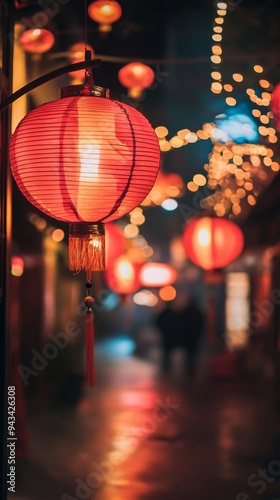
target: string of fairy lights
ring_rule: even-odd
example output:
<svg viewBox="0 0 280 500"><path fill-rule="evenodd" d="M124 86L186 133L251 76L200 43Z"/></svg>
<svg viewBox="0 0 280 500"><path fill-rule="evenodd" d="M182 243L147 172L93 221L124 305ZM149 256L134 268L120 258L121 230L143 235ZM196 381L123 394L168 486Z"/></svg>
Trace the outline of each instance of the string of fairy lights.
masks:
<svg viewBox="0 0 280 500"><path fill-rule="evenodd" d="M216 123L205 123L198 131L192 131L187 128L179 130L174 136L168 139L169 130L164 126L159 126L154 129L158 138L160 148L163 153L204 140L211 140L213 147L207 162L204 166L205 174L196 173L186 185L187 191L194 192L205 185L211 193L200 201L202 208L212 211L218 216L236 216L240 214L244 202L252 206L256 204L256 198L262 191L262 186L267 181L270 169L270 173L279 171L280 167L274 157L275 153L273 147L277 142L278 138L272 122L273 117L269 108L273 89L272 83L261 77L264 69L260 64L254 64L253 70L257 77L257 90L249 87L245 89L245 96L254 105L251 111L253 119L257 125L257 131L262 144L244 141L243 144L235 143L231 136L222 141L224 134ZM224 24L228 10L226 2L217 2L212 35L213 44L210 58L212 66L211 77L212 81L210 89L212 93L224 95L225 105L231 108L238 105L238 101L234 91L240 92L244 87L244 76L238 72L231 73L231 81L223 82L222 61L223 52L222 47ZM243 129L250 128L250 123L243 124Z"/></svg>

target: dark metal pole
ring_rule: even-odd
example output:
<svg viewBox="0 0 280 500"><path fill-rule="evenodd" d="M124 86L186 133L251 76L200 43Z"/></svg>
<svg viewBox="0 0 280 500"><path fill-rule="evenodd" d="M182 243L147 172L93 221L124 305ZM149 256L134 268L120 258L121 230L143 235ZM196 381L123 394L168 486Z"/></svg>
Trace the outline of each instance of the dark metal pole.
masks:
<svg viewBox="0 0 280 500"><path fill-rule="evenodd" d="M0 114L4 110L8 108L11 104L24 95L31 91L35 89L39 86L50 81L55 78L73 71L84 69L85 67L90 68L95 68L101 65L101 59L94 59L86 62L84 61L64 66L46 74L41 76L35 80L30 82L7 97L0 105Z"/></svg>
<svg viewBox="0 0 280 500"><path fill-rule="evenodd" d="M0 273L0 323L1 327L0 332L0 399L2 419L2 428L0 434L0 448L1 452L0 465L1 483L0 487L1 499L5 500L7 497L7 400L8 370L10 362L8 335L8 288L10 271L9 267L10 257L11 231L11 180L8 168L8 148L10 133L10 110L5 110L0 117L0 123L1 127L0 134L1 155L0 160L0 264L1 268ZM2 62L3 84L8 95L11 91L12 71L12 59L13 49L12 44L9 40L8 35L13 32L13 8L8 0L1 1L0 13L2 22ZM2 89L1 94L1 101L6 97Z"/></svg>

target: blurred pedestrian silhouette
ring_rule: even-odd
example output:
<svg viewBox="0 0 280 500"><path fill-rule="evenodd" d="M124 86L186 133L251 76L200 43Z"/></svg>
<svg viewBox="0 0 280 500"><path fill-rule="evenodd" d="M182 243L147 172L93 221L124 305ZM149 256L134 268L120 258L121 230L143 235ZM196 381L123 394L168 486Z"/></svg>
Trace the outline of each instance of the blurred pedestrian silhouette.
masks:
<svg viewBox="0 0 280 500"><path fill-rule="evenodd" d="M187 374L191 377L196 373L198 353L204 324L204 316L201 310L193 299L185 292L180 292L173 301L167 303L166 307L159 313L156 319L156 324L160 331L162 336L163 350L163 369L168 372L171 367L171 354L175 348L180 348L185 351L187 359L187 364L186 368Z"/></svg>

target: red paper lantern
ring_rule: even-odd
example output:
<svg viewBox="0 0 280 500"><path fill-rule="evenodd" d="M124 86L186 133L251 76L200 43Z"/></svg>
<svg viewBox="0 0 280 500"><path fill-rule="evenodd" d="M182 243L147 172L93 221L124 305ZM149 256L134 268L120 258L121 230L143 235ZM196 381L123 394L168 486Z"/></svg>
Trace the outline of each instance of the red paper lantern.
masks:
<svg viewBox="0 0 280 500"><path fill-rule="evenodd" d="M42 105L30 112L20 123L13 134L10 147L11 169L18 186L26 198L37 208L46 214L56 219L70 222L69 259L70 270L104 270L104 223L121 217L133 210L145 197L154 184L159 166L159 148L157 139L153 129L146 118L137 110L125 104L100 96L108 96L105 89L80 85L62 89L62 98ZM74 88L74 92L85 92L89 95L69 95Z"/></svg>
<svg viewBox="0 0 280 500"><path fill-rule="evenodd" d="M52 48L55 42L55 38L53 34L48 30L40 28L30 29L26 30L20 35L19 42L23 49L27 52L34 54L41 54L46 52Z"/></svg>
<svg viewBox="0 0 280 500"><path fill-rule="evenodd" d="M91 58L94 58L94 48L89 45L82 42L78 42L70 46L68 50L68 54L69 64L73 64L79 62L81 62L85 60L85 49L89 50L91 53ZM69 72L69 76L74 79L83 82L85 78L85 69L80 70Z"/></svg>
<svg viewBox="0 0 280 500"><path fill-rule="evenodd" d="M139 276L141 285L149 287L160 287L173 284L177 278L177 271L170 265L166 263L148 262L142 265Z"/></svg>
<svg viewBox="0 0 280 500"><path fill-rule="evenodd" d="M128 96L135 98L139 98L141 95L143 90L151 86L154 80L154 71L148 66L139 62L133 62L124 66L119 70L118 75L119 80L121 84L125 87L129 89Z"/></svg>
<svg viewBox="0 0 280 500"><path fill-rule="evenodd" d="M273 115L273 119L275 127L279 132L280 130L280 84L278 83L275 87L272 93L271 100L271 110Z"/></svg>
<svg viewBox="0 0 280 500"><path fill-rule="evenodd" d="M87 356L87 383L92 386L94 382L93 355L93 321L92 308L94 300L89 294L92 270L105 270L104 232L104 223L117 219L133 210L145 197L154 184L158 172L160 155L158 141L153 129L147 119L135 109L123 103L108 99L109 91L100 87L87 85L78 85L61 89L61 99L44 104L30 112L18 125L11 139L10 150L11 169L16 182L25 197L37 208L46 214L56 219L70 222L69 255L69 268L74 271L86 270L88 294L84 301L88 312L86 326Z"/></svg>
<svg viewBox="0 0 280 500"><path fill-rule="evenodd" d="M141 265L130 260L126 255L122 255L113 261L112 265L109 266L105 272L105 279L108 286L111 290L120 295L125 296L136 291L140 287L139 272Z"/></svg>
<svg viewBox="0 0 280 500"><path fill-rule="evenodd" d="M107 268L112 264L114 260L125 252L126 246L126 239L120 227L113 223L106 223L105 246L105 267Z"/></svg>
<svg viewBox="0 0 280 500"><path fill-rule="evenodd" d="M241 229L233 222L226 219L215 217L202 217L191 221L187 226L183 235L183 244L187 255L192 262L205 270L214 270L223 268L235 260L241 254L244 243L244 238Z"/></svg>
<svg viewBox="0 0 280 500"><path fill-rule="evenodd" d="M99 31L106 32L111 31L111 24L115 22L120 18L122 14L122 10L120 5L114 0L97 0L93 2L88 6L88 14L90 18L99 24Z"/></svg>

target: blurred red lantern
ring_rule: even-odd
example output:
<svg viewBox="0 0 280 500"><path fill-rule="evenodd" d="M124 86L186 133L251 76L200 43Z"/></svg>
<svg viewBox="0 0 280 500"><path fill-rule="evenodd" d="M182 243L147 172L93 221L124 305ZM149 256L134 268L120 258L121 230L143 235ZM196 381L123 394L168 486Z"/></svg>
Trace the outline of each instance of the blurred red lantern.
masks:
<svg viewBox="0 0 280 500"><path fill-rule="evenodd" d="M85 60L85 49L90 51L91 53L91 58L94 58L94 48L89 45L82 42L79 42L74 44L70 46L67 52L68 52L68 59L70 64L75 64L73 63L81 62ZM78 80L82 83L84 81L85 77L85 70L83 69L81 70L73 71L68 74L73 78L73 79Z"/></svg>
<svg viewBox="0 0 280 500"><path fill-rule="evenodd" d="M99 31L107 32L111 30L111 24L117 21L122 15L122 11L121 7L117 1L113 0L97 0L93 2L88 6L88 14L90 18L99 24Z"/></svg>
<svg viewBox="0 0 280 500"><path fill-rule="evenodd" d="M215 217L202 217L191 221L187 226L183 235L183 244L187 255L192 262L205 270L211 270L220 269L226 266L235 260L241 254L244 244L244 238L241 229L233 222L226 219Z"/></svg>
<svg viewBox="0 0 280 500"><path fill-rule="evenodd" d="M55 38L52 32L48 30L40 28L30 29L26 30L20 35L19 42L24 51L34 54L41 54L46 52L52 48L55 42Z"/></svg>
<svg viewBox="0 0 280 500"><path fill-rule="evenodd" d="M273 119L275 127L279 132L280 130L280 84L278 83L275 87L272 93L271 100L271 110L273 115Z"/></svg>
<svg viewBox="0 0 280 500"><path fill-rule="evenodd" d="M125 296L136 291L140 287L139 275L140 265L130 260L126 255L122 255L113 261L111 265L107 269L105 272L105 279L108 286L111 290L120 295Z"/></svg>
<svg viewBox="0 0 280 500"><path fill-rule="evenodd" d="M137 98L141 97L142 91L147 88L151 86L154 80L154 71L148 66L139 62L133 62L124 66L119 70L118 74L118 78L121 84L125 87L129 89L128 95L133 98Z"/></svg>
<svg viewBox="0 0 280 500"><path fill-rule="evenodd" d="M112 264L115 259L125 252L126 246L126 240L124 235L120 227L113 223L106 223L105 244L105 267L107 268Z"/></svg>
<svg viewBox="0 0 280 500"><path fill-rule="evenodd" d="M148 262L142 265L139 275L141 285L149 287L160 287L173 284L177 278L177 271L170 265L166 263Z"/></svg>
<svg viewBox="0 0 280 500"><path fill-rule="evenodd" d="M87 85L77 85L61 89L61 99L41 105L26 115L17 127L11 139L10 148L11 169L16 182L25 197L37 208L49 216L56 219L70 222L69 255L69 268L74 271L86 270L88 295L85 299L86 311L91 314L94 300L89 294L92 270L104 270L105 262L104 242L104 223L119 218L133 210L145 197L154 184L159 166L159 150L158 141L153 129L147 119L135 109L123 103L110 100L108 89ZM89 385L93 385L92 357L93 320L87 322L87 380Z"/></svg>

